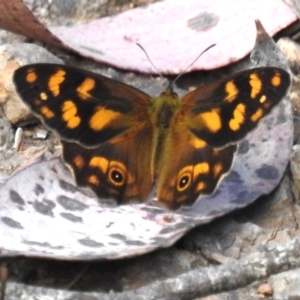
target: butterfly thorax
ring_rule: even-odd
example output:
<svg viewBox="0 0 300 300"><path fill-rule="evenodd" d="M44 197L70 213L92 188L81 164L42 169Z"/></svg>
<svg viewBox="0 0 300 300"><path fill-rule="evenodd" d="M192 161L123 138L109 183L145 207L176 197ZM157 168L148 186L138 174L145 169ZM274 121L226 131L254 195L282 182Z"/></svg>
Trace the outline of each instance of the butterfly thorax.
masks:
<svg viewBox="0 0 300 300"><path fill-rule="evenodd" d="M159 97L153 99L151 107L151 115L152 123L155 126L154 131L152 154L152 160L151 167L154 178L156 178L160 171L163 160L163 154L166 147L166 140L171 127L172 122L176 113L180 108L180 103L177 94L173 92L171 88L169 88L162 93L161 93Z"/></svg>
<svg viewBox="0 0 300 300"><path fill-rule="evenodd" d="M152 117L153 123L156 127L161 129L170 127L170 122L175 112L180 108L179 101L177 94L172 91L172 89L167 89L167 90L160 94L160 96L154 99L152 103Z"/></svg>

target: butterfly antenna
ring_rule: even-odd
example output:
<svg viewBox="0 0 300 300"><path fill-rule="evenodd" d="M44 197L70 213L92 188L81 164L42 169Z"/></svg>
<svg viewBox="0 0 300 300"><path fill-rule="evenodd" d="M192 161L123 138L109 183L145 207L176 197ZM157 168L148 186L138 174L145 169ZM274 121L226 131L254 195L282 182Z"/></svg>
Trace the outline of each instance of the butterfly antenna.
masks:
<svg viewBox="0 0 300 300"><path fill-rule="evenodd" d="M193 62L183 71L170 83L168 88L172 90L172 87L177 80L194 64L204 53L213 47L217 45L216 44L212 44L199 54Z"/></svg>
<svg viewBox="0 0 300 300"><path fill-rule="evenodd" d="M158 70L157 68L151 60L148 54L141 44L137 43L135 44L143 51L147 58L150 63L157 73L161 78L162 79L164 79L162 75Z"/></svg>

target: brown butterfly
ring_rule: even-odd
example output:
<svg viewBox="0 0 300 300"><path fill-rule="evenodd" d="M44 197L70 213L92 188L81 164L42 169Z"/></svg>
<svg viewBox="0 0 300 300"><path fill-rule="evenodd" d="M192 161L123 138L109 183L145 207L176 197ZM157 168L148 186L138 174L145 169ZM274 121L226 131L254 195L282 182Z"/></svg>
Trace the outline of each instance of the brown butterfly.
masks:
<svg viewBox="0 0 300 300"><path fill-rule="evenodd" d="M64 161L72 168L78 185L90 187L100 198L113 198L119 203L144 202L155 187L159 202L171 209L176 209L184 205L192 205L202 194L212 194L223 176L230 170L238 141L244 138L247 133L256 127L258 123L285 96L290 84L290 77L286 71L273 67L263 67L244 71L212 84L201 87L179 99L170 87L158 97L153 98L135 88L91 72L67 66L50 64L35 64L22 67L15 71L13 80L19 94L35 115L41 119L45 126L57 132L62 140Z"/></svg>

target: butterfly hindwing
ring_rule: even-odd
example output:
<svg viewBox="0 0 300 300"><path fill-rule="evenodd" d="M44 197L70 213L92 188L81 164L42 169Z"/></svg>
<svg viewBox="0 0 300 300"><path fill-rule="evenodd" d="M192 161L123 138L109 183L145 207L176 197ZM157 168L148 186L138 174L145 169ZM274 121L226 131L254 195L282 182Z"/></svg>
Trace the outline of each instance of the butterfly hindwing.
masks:
<svg viewBox="0 0 300 300"><path fill-rule="evenodd" d="M187 128L183 129L177 127L174 123L174 127L167 138L166 145L170 150L164 153L162 160L164 162L159 170L157 192L159 201L167 207L171 209L177 209L183 206L188 206L193 204L200 195L205 195L212 194L223 176L228 173L231 167L234 155L236 151L236 145L229 145L221 149L217 149L207 145L201 145L194 141L195 137Z"/></svg>
<svg viewBox="0 0 300 300"><path fill-rule="evenodd" d="M72 142L62 141L64 161L72 168L74 176L78 185L83 186L88 186L96 193L99 198L108 198L116 200L120 204L135 202L142 202L149 195L153 185L152 176L150 172L151 156L151 151L153 132L153 128L144 126L139 128L132 129L127 137L121 138L114 143L108 142L102 144L94 148L87 148Z"/></svg>

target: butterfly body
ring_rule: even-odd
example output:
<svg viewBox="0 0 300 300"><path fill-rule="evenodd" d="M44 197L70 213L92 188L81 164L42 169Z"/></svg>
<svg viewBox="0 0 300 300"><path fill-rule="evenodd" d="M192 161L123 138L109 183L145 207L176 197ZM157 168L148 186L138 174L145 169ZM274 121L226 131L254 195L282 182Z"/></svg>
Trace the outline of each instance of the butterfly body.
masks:
<svg viewBox="0 0 300 300"><path fill-rule="evenodd" d="M236 150L238 141L244 138L246 134L257 126L258 122L278 104L287 91L290 81L288 73L282 69L270 67L247 70L215 83L199 88L180 99L170 88L154 99L142 92L129 86L90 72L66 66L41 64L23 66L14 73L14 81L18 92L24 101L46 126L56 131L61 137L63 148L63 158L73 171L77 184L84 186L88 186L101 198L113 198L119 203L144 202L154 188L159 202L172 209L193 204L202 194L212 194L223 176L229 172Z"/></svg>

